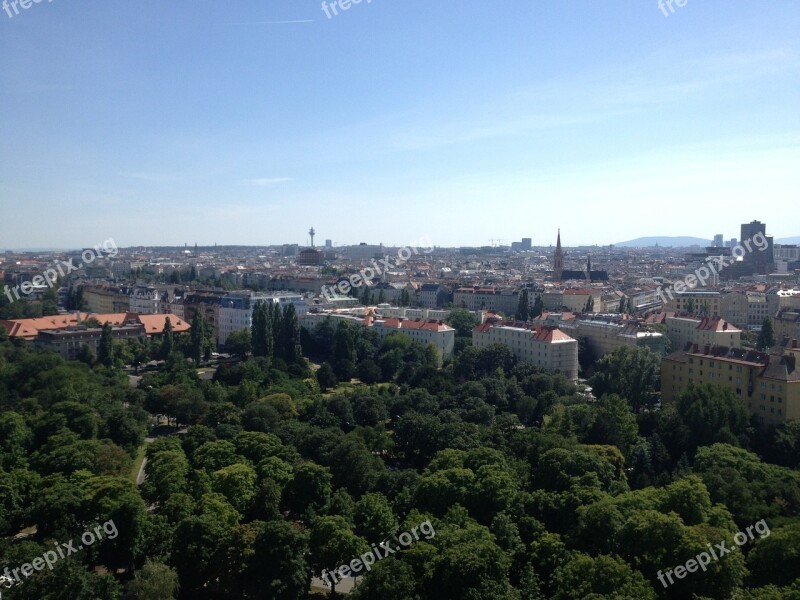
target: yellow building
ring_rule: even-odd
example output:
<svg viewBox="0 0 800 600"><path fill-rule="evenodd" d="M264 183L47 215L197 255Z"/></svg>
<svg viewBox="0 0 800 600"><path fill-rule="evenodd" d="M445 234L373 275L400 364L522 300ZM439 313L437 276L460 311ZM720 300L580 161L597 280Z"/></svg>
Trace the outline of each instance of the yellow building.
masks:
<svg viewBox="0 0 800 600"><path fill-rule="evenodd" d="M742 349L723 347L703 347L695 346L689 351L676 352L662 359L661 390L663 403L673 402L691 384L711 383L726 387L739 397L762 425L770 425L800 418L800 371L797 364L798 356L790 351L781 355L769 354Z"/></svg>

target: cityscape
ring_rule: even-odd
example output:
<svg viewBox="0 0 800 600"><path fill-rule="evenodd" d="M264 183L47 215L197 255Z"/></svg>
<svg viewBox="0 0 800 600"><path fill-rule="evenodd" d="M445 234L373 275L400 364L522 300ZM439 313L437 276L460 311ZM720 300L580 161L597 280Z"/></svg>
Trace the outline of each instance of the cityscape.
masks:
<svg viewBox="0 0 800 600"><path fill-rule="evenodd" d="M220 6L110 2L89 8L79 3L6 0L0 8L0 84L9 109L0 123L0 600L800 600L800 53L798 7L786 0L763 4L655 0L639 4L441 3L341 0Z"/></svg>

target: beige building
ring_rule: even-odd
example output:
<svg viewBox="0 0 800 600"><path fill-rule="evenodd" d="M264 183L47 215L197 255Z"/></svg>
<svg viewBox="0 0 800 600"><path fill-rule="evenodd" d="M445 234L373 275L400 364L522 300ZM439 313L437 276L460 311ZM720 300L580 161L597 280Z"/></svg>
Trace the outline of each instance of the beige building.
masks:
<svg viewBox="0 0 800 600"><path fill-rule="evenodd" d="M674 402L691 384L710 383L726 387L739 397L762 425L773 425L800 418L800 373L797 362L798 355L790 351L780 355L774 355L741 349L734 349L726 347L703 348L697 347L688 352L679 351L662 359L662 403Z"/></svg>
<svg viewBox="0 0 800 600"><path fill-rule="evenodd" d="M687 343L697 344L699 346L722 346L732 348L741 348L741 330L734 327L724 320L718 317L696 317L692 315L685 314L665 317L665 324L668 336L674 350L684 349Z"/></svg>
<svg viewBox="0 0 800 600"><path fill-rule="evenodd" d="M776 316L773 322L775 335L776 340L780 342L784 337L790 340L796 340L800 341L800 309L782 309Z"/></svg>
<svg viewBox="0 0 800 600"><path fill-rule="evenodd" d="M453 307L463 308L472 311L486 310L501 313L510 317L516 313L519 301L519 295L517 291L510 288L480 287L472 288L459 288L454 292Z"/></svg>
<svg viewBox="0 0 800 600"><path fill-rule="evenodd" d="M565 309L578 313L589 312L598 312L603 310L602 303L602 293L600 289L582 288L572 288L563 290L562 304ZM588 311L586 310L590 297L592 300L592 309Z"/></svg>
<svg viewBox="0 0 800 600"><path fill-rule="evenodd" d="M666 301L664 305L664 310L682 313L689 313L704 316L721 316L721 302L722 296L719 292L711 291L688 291L680 293L673 291L661 291L661 297Z"/></svg>
<svg viewBox="0 0 800 600"><path fill-rule="evenodd" d="M573 320L563 321L559 326L564 332L576 339L585 337L592 354L598 359L612 352L622 346L645 347L660 355L665 354L665 340L663 334L653 331L642 322L635 319L626 319L613 315L588 315Z"/></svg>
<svg viewBox="0 0 800 600"><path fill-rule="evenodd" d="M574 380L578 379L578 344L576 340L557 328L509 321L490 320L472 330L473 345L479 349L496 344L505 345L513 352L518 361L536 366L550 371L562 373L567 379Z"/></svg>
<svg viewBox="0 0 800 600"><path fill-rule="evenodd" d="M89 312L102 314L121 313L126 313L130 311L130 297L127 289L111 286L83 286L83 298L86 303Z"/></svg>

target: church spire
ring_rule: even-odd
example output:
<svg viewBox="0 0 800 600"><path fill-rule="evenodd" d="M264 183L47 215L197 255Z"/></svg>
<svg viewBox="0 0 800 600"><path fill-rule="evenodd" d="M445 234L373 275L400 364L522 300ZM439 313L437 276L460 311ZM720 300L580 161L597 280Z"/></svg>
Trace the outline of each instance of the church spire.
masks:
<svg viewBox="0 0 800 600"><path fill-rule="evenodd" d="M560 280L564 269L563 256L563 252L561 243L560 232L560 227L558 230L557 244L554 257L553 273L556 280Z"/></svg>

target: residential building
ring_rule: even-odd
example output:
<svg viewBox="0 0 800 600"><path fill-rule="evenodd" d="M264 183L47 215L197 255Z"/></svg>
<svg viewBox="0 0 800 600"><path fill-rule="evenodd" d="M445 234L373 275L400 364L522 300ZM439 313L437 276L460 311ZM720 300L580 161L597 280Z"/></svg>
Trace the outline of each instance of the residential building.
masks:
<svg viewBox="0 0 800 600"><path fill-rule="evenodd" d="M63 329L45 330L39 332L34 344L38 347L52 350L67 360L75 360L79 358L82 349L85 345L90 349L93 355L97 355L98 349L102 334L102 327L89 328L82 326L75 326ZM112 326L111 335L113 340L118 341L133 338L141 340L145 339L144 327L140 324Z"/></svg>
<svg viewBox="0 0 800 600"><path fill-rule="evenodd" d="M773 320L773 324L776 340L780 340L787 337L790 340L800 340L800 309L794 308L786 308L779 311Z"/></svg>
<svg viewBox="0 0 800 600"><path fill-rule="evenodd" d="M567 379L577 380L579 371L578 360L578 341L557 328L533 324L509 321L490 320L472 330L473 345L478 348L484 348L496 344L505 345L512 351L518 361L536 366L550 371L562 373Z"/></svg>
<svg viewBox="0 0 800 600"><path fill-rule="evenodd" d="M741 330L736 328L720 317L698 317L688 314L666 316L665 321L666 331L673 349L683 349L688 342L702 347L706 345L735 348L741 348Z"/></svg>
<svg viewBox="0 0 800 600"><path fill-rule="evenodd" d="M511 288L504 288L475 286L471 288L458 288L454 293L453 306L473 311L484 310L499 312L507 316L513 316L517 311L519 299L518 291Z"/></svg>
<svg viewBox="0 0 800 600"><path fill-rule="evenodd" d="M661 355L665 354L665 337L660 333L653 330L640 320L624 318L619 315L605 315L594 314L590 315L580 315L574 319L561 321L559 328L575 339L586 338L589 349L595 358L599 359L623 346L648 348L655 353Z"/></svg>
<svg viewBox="0 0 800 600"><path fill-rule="evenodd" d="M298 294L268 294L247 291L231 293L220 300L218 326L216 330L218 345L224 346L230 333L243 329L251 329L253 312L257 301L270 302L278 306L281 310L289 304L294 304L299 319L307 313L308 306L303 296Z"/></svg>
<svg viewBox="0 0 800 600"><path fill-rule="evenodd" d="M800 371L797 364L797 356L790 352L779 355L726 347L692 346L689 350L676 352L662 359L662 403L674 402L691 384L712 383L728 388L742 400L761 425L775 425L791 420L800 418Z"/></svg>
<svg viewBox="0 0 800 600"><path fill-rule="evenodd" d="M131 290L129 302L130 306L129 311L134 313L145 314L159 314L161 311L161 293L154 287L137 286Z"/></svg>
<svg viewBox="0 0 800 600"><path fill-rule="evenodd" d="M439 359L439 366L453 354L455 338L455 329L445 324L441 321L436 321L424 319L409 319L388 318L384 319L375 319L372 323L374 330L383 338L393 333L402 333L407 335L414 341L423 345L431 344L436 347Z"/></svg>
<svg viewBox="0 0 800 600"><path fill-rule="evenodd" d="M696 314L704 316L719 316L721 309L721 296L720 292L714 291L691 291L677 292L673 290L662 290L661 295L663 300L667 300L664 305L664 310L682 313L687 313Z"/></svg>

